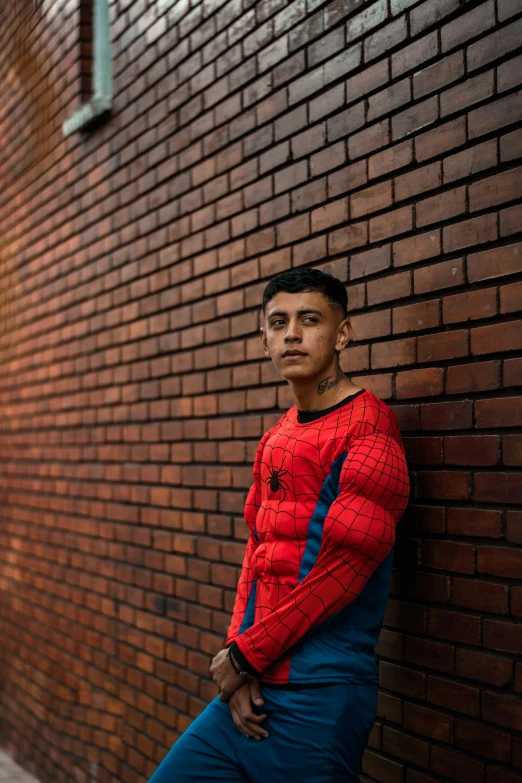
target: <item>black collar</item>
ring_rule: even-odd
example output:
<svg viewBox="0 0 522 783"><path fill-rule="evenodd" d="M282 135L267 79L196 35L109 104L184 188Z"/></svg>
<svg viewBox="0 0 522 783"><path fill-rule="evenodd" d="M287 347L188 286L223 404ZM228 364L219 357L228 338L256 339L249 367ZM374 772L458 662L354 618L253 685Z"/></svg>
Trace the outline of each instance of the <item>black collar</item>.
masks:
<svg viewBox="0 0 522 783"><path fill-rule="evenodd" d="M326 409L310 411L297 411L297 421L300 423L308 423L324 416L348 403L366 391L366 389L362 389L354 394L343 399L336 404Z"/></svg>

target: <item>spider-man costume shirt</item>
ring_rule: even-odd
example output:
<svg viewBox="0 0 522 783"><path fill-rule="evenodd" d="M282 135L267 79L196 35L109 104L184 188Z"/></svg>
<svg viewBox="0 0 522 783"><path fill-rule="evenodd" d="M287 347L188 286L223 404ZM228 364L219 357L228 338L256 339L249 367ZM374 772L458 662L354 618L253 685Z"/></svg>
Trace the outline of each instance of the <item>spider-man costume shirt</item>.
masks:
<svg viewBox="0 0 522 783"><path fill-rule="evenodd" d="M395 537L395 528L408 503L410 484L404 448L396 417L389 407L369 390L363 390L333 407L316 413L298 412L294 404L262 438L256 453L253 470L254 481L245 502L245 518L250 530L227 640L239 665L258 676L262 683L282 687L306 687L334 682L379 681L375 652L388 599Z"/></svg>

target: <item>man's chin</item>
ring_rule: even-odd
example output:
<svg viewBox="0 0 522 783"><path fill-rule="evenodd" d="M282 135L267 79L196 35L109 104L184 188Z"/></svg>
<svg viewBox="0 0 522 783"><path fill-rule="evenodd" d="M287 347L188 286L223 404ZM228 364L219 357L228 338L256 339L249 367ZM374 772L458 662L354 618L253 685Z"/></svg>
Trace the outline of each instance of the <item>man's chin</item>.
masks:
<svg viewBox="0 0 522 783"><path fill-rule="evenodd" d="M285 380L290 381L295 381L308 378L313 374L310 372L310 368L306 368L302 366L283 366L277 369L281 375Z"/></svg>

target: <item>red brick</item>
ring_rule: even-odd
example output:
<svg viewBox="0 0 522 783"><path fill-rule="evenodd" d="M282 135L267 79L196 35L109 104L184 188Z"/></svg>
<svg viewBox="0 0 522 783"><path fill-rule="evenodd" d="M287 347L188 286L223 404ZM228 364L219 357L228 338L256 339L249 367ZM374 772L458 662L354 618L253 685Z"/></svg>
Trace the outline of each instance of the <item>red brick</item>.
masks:
<svg viewBox="0 0 522 783"><path fill-rule="evenodd" d="M475 328L471 330L471 350L473 355L477 355L522 349L522 320L508 323L501 323L493 325Z"/></svg>
<svg viewBox="0 0 522 783"><path fill-rule="evenodd" d="M506 537L508 541L511 541L516 544L522 544L522 511L508 511L506 514Z"/></svg>
<svg viewBox="0 0 522 783"><path fill-rule="evenodd" d="M372 95L368 100L368 107L367 120L371 121L385 114L390 113L411 100L411 87L409 79L404 79Z"/></svg>
<svg viewBox="0 0 522 783"><path fill-rule="evenodd" d="M411 669L382 661L379 663L379 677L380 685L392 691L404 694L411 697L420 699L424 698L425 686L425 674Z"/></svg>
<svg viewBox="0 0 522 783"><path fill-rule="evenodd" d="M373 305L388 301L407 297L411 292L411 272L402 272L400 273L385 277L367 283L367 299L368 305Z"/></svg>
<svg viewBox="0 0 522 783"><path fill-rule="evenodd" d="M461 83L444 91L440 96L441 106L441 117L445 117L451 114L462 111L462 109L473 105L493 96L495 91L495 78L494 69L484 73L482 73L472 78L468 77Z"/></svg>
<svg viewBox="0 0 522 783"><path fill-rule="evenodd" d="M522 625L509 622L485 618L483 624L483 643L485 647L506 652L517 655L522 654ZM497 605L493 604L495 608L487 610L499 613ZM506 606L505 611L507 614L507 595L505 601Z"/></svg>
<svg viewBox="0 0 522 783"><path fill-rule="evenodd" d="M350 166L348 166L328 176L328 198L334 198L341 194L354 189L366 183L367 179L366 168L366 161L360 161Z"/></svg>
<svg viewBox="0 0 522 783"><path fill-rule="evenodd" d="M445 463L453 464L472 465L494 465L498 463L499 441L497 436L463 435L445 438Z"/></svg>
<svg viewBox="0 0 522 783"><path fill-rule="evenodd" d="M489 546L479 546L477 549L477 569L479 573L485 573L510 578L518 578L522 561L522 552L518 549L506 547Z"/></svg>
<svg viewBox="0 0 522 783"><path fill-rule="evenodd" d="M397 200L407 199L424 192L437 188L442 183L441 172L441 164L438 162L414 170L395 178L395 196Z"/></svg>
<svg viewBox="0 0 522 783"><path fill-rule="evenodd" d="M413 223L412 208L408 206L386 212L383 216L378 216L370 219L370 242L377 242L411 230Z"/></svg>
<svg viewBox="0 0 522 783"><path fill-rule="evenodd" d="M431 770L436 773L444 772L444 775L457 783L463 780L469 779L479 783L484 780L484 763L480 761L472 759L454 751L438 746L433 746L431 756Z"/></svg>
<svg viewBox="0 0 522 783"><path fill-rule="evenodd" d="M444 323L456 323L470 320L481 319L495 316L497 312L496 288L490 288L486 289L481 289L451 296L443 298L443 319Z"/></svg>
<svg viewBox="0 0 522 783"><path fill-rule="evenodd" d="M522 219L522 205L518 205L505 209L500 212L500 236L507 236L518 232L520 224L520 220Z"/></svg>
<svg viewBox="0 0 522 783"><path fill-rule="evenodd" d="M431 703L455 711L474 716L478 716L479 712L479 692L478 688L473 687L449 680L433 676L428 676L427 681L427 700ZM458 656L459 650L456 651Z"/></svg>
<svg viewBox="0 0 522 783"><path fill-rule="evenodd" d="M522 723L522 700L506 695L486 691L483 693L482 708L482 715L485 720L494 724L517 730Z"/></svg>
<svg viewBox="0 0 522 783"><path fill-rule="evenodd" d="M454 647L448 644L426 639L406 635L405 640L405 660L418 665L439 671L450 673L453 671Z"/></svg>
<svg viewBox="0 0 522 783"><path fill-rule="evenodd" d="M344 143L340 142L315 154L311 157L310 164L311 173L315 176L319 176L325 172L344 164L346 160L346 153Z"/></svg>
<svg viewBox="0 0 522 783"><path fill-rule="evenodd" d="M340 358L341 368L346 372L355 372L369 369L369 346L365 345L360 345L358 346L348 347L341 353Z"/></svg>
<svg viewBox="0 0 522 783"><path fill-rule="evenodd" d="M418 261L428 259L439 255L441 251L441 235L439 229L435 229L427 233L413 236L410 238L395 242L393 246L393 257L395 266L401 266L414 263Z"/></svg>
<svg viewBox="0 0 522 783"><path fill-rule="evenodd" d="M393 332L394 334L422 329L432 328L440 324L439 305L439 300L432 300L430 301L417 303L395 308L393 312Z"/></svg>
<svg viewBox="0 0 522 783"><path fill-rule="evenodd" d="M351 280L369 275L389 268L391 264L390 253L390 245L383 245L377 248L365 251L352 255L349 263Z"/></svg>
<svg viewBox="0 0 522 783"><path fill-rule="evenodd" d="M522 92L511 94L471 111L468 116L468 130L469 138L472 139L506 126L519 120L522 110Z"/></svg>
<svg viewBox="0 0 522 783"><path fill-rule="evenodd" d="M384 727L383 732L383 749L395 756L410 762L418 766L429 768L429 747L428 743L396 730L389 727Z"/></svg>
<svg viewBox="0 0 522 783"><path fill-rule="evenodd" d="M390 139L389 124L389 120L383 120L351 136L348 141L348 146L349 156L352 160L372 153L389 143ZM336 130L332 137L329 130L329 139L340 137ZM351 108L348 112L352 112Z"/></svg>
<svg viewBox="0 0 522 783"><path fill-rule="evenodd" d="M488 35L470 46L467 51L467 59L468 69L472 71L500 58L509 52L519 49L522 37L522 20L518 20Z"/></svg>
<svg viewBox="0 0 522 783"><path fill-rule="evenodd" d="M464 55L462 50L453 54L414 74L413 80L414 88L414 95L415 99L420 98L445 86L457 80L464 75Z"/></svg>
<svg viewBox="0 0 522 783"><path fill-rule="evenodd" d="M519 783L520 779L520 774L510 772L504 768L488 766L486 768L486 783Z"/></svg>
<svg viewBox="0 0 522 783"><path fill-rule="evenodd" d="M470 282L475 282L503 275L513 274L522 270L522 243L515 244L477 253L469 256L468 261L468 275Z"/></svg>
<svg viewBox="0 0 522 783"><path fill-rule="evenodd" d="M503 464L509 466L517 466L522 465L522 436L515 434L503 435L503 442L502 446L503 452Z"/></svg>
<svg viewBox="0 0 522 783"><path fill-rule="evenodd" d="M515 473L492 473L482 472L476 474L474 482L475 485L474 496L477 501L499 503L507 503L518 504L522 502L522 487L519 479L519 475Z"/></svg>
<svg viewBox="0 0 522 783"><path fill-rule="evenodd" d="M449 535L470 536L497 538L501 537L501 512L494 510L467 508L449 508L447 514L447 531ZM463 436L454 436L456 437L445 438L445 451L447 442L456 440Z"/></svg>
<svg viewBox="0 0 522 783"><path fill-rule="evenodd" d="M511 170L500 173L474 183L469 188L469 199L470 211L475 211L485 209L492 206L520 198L521 192L520 184L522 175L522 166Z"/></svg>
<svg viewBox="0 0 522 783"><path fill-rule="evenodd" d="M521 83L520 66L522 63L522 55L517 56L500 64L497 68L497 89L498 93L501 93L511 89Z"/></svg>
<svg viewBox="0 0 522 783"><path fill-rule="evenodd" d="M431 158L452 150L466 142L466 125L464 116L449 121L442 125L438 125L436 128L418 136L416 139L416 159L420 162Z"/></svg>
<svg viewBox="0 0 522 783"><path fill-rule="evenodd" d="M439 712L427 708L422 706L405 702L404 707L404 728L434 739L443 742L451 742L451 736L453 719L449 716L443 715Z"/></svg>
<svg viewBox="0 0 522 783"><path fill-rule="evenodd" d="M362 758L362 762L361 769L364 774L374 777L378 775L380 779L384 783L402 783L403 777L403 765L397 762L382 756L373 753L367 748Z"/></svg>
<svg viewBox="0 0 522 783"><path fill-rule="evenodd" d="M474 565L474 552L473 547L467 544L458 542L425 540L423 541L422 558L422 564L430 568L439 569L460 573L473 574L475 570Z"/></svg>
<svg viewBox="0 0 522 783"><path fill-rule="evenodd" d="M443 229L443 244L445 252L450 252L464 248L494 240L498 234L497 218L495 214L488 214L478 217L472 218L468 220L448 226Z"/></svg>
<svg viewBox="0 0 522 783"><path fill-rule="evenodd" d="M522 156L522 130L517 130L500 138L501 159L503 162L513 160Z"/></svg>
<svg viewBox="0 0 522 783"><path fill-rule="evenodd" d="M472 402L469 400L454 402L428 403L422 406L421 411L421 421L423 429L462 429L470 427L472 423Z"/></svg>
<svg viewBox="0 0 522 783"><path fill-rule="evenodd" d="M354 223L343 228L338 229L332 232L328 236L328 245L329 253L339 253L357 247L363 246L367 243L368 227L367 222Z"/></svg>
<svg viewBox="0 0 522 783"><path fill-rule="evenodd" d="M350 320L353 328L353 340L356 341L375 338L381 336L385 336L390 334L390 327L391 319L389 310L382 310L377 312L358 315L353 316Z"/></svg>
<svg viewBox="0 0 522 783"><path fill-rule="evenodd" d="M437 33L434 31L404 47L392 55L391 61L393 79L410 70L414 69L438 55L438 44Z"/></svg>
<svg viewBox="0 0 522 783"><path fill-rule="evenodd" d="M507 614L508 610L508 587L494 583L477 580L461 579L455 578L453 582L452 604L463 607L467 609L498 614Z"/></svg>
<svg viewBox="0 0 522 783"><path fill-rule="evenodd" d="M468 649L457 649L455 669L457 675L463 677L473 680L476 680L500 687L504 686L512 680L513 664L511 660L494 655L489 654Z"/></svg>
<svg viewBox="0 0 522 783"><path fill-rule="evenodd" d="M422 293L453 286L460 285L464 282L463 263L462 259L457 259L452 261L448 261L415 270L414 277L414 287L415 293Z"/></svg>
<svg viewBox="0 0 522 783"><path fill-rule="evenodd" d="M365 112L364 103L361 102L353 106L348 109L329 118L327 122L327 131L328 141L331 142L341 138L344 138L365 124ZM351 159L359 155L350 153Z"/></svg>
<svg viewBox="0 0 522 783"><path fill-rule="evenodd" d="M346 84L346 90L347 102L350 103L361 98L377 89L382 89L383 85L389 80L389 68L386 60L382 60L377 63L364 68L360 73L347 79Z"/></svg>
<svg viewBox="0 0 522 783"><path fill-rule="evenodd" d="M463 186L423 200L418 202L416 206L416 223L418 227L423 227L432 223L438 223L461 214L467 210L466 199L466 190Z"/></svg>
<svg viewBox="0 0 522 783"><path fill-rule="evenodd" d="M442 27L441 35L442 45L442 50L445 52L481 34L489 28L495 26L495 8L493 0L488 0L482 3L476 8L474 8Z"/></svg>
<svg viewBox="0 0 522 783"><path fill-rule="evenodd" d="M291 145L292 155L294 159L307 155L324 146L326 138L326 133L325 124L323 123L311 127L291 139Z"/></svg>
<svg viewBox="0 0 522 783"><path fill-rule="evenodd" d="M371 363L372 369L379 369L407 364L413 364L415 360L416 342L416 338L406 338L401 340L388 341L380 343L373 343L371 347Z"/></svg>
<svg viewBox="0 0 522 783"><path fill-rule="evenodd" d="M439 115L438 108L438 103L436 97L432 97L420 103L415 103L412 107L397 114L392 118L392 138L395 141L415 132L428 125L436 121Z"/></svg>
<svg viewBox="0 0 522 783"><path fill-rule="evenodd" d="M434 361L439 361L447 359L455 359L469 354L468 341L468 334L466 330L455 330L457 331L446 332L442 334L426 335L422 335L417 338L418 342L417 349L417 358L419 362Z"/></svg>
<svg viewBox="0 0 522 783"><path fill-rule="evenodd" d="M366 375L354 377L354 381L363 388L369 389L378 397L384 400L389 400L392 396L392 373L383 374L385 373L377 375Z"/></svg>
<svg viewBox="0 0 522 783"><path fill-rule="evenodd" d="M519 426L522 424L522 397L502 397L484 400L477 400L475 407L476 426L479 427L497 428Z"/></svg>
<svg viewBox="0 0 522 783"><path fill-rule="evenodd" d="M297 212L306 210L315 205L326 200L326 178L321 178L292 191L291 196L292 212Z"/></svg>
<svg viewBox="0 0 522 783"><path fill-rule="evenodd" d="M396 395L397 399L405 399L417 397L431 396L441 394L443 390L443 372L442 368L432 368L407 371L398 373L396 377Z"/></svg>
<svg viewBox="0 0 522 783"><path fill-rule="evenodd" d="M498 361L486 361L484 362L474 362L470 364L455 365L447 368L446 385L446 391L450 394L463 393L471 391L480 391L500 388L500 369Z"/></svg>
<svg viewBox="0 0 522 783"><path fill-rule="evenodd" d="M504 382L507 387L512 386L522 386L522 359L516 358L514 359L508 359L503 362L503 372Z"/></svg>
<svg viewBox="0 0 522 783"><path fill-rule="evenodd" d="M335 201L320 207L312 212L312 231L318 231L323 230L337 224L347 221L348 217L348 199L339 199Z"/></svg>
<svg viewBox="0 0 522 783"><path fill-rule="evenodd" d="M366 33L374 27L379 25L387 18L388 14L387 3L383 0L379 1L364 9L359 11L356 15L351 17L346 26L346 33L347 43Z"/></svg>
<svg viewBox="0 0 522 783"><path fill-rule="evenodd" d="M386 181L365 189L359 191L350 197L350 206L352 218L356 218L383 209L391 205L392 201L392 183L390 179Z"/></svg>
<svg viewBox="0 0 522 783"><path fill-rule="evenodd" d="M396 169L401 168L411 163L413 156L412 141L406 140L391 147L370 157L368 161L368 170L370 179L385 175Z"/></svg>
<svg viewBox="0 0 522 783"><path fill-rule="evenodd" d="M427 0L411 11L410 20L412 35L416 35L425 29L438 22L446 16L459 9L460 7L458 0Z"/></svg>
<svg viewBox="0 0 522 783"><path fill-rule="evenodd" d="M425 465L428 464L442 464L442 438L438 437L431 437L407 437L403 438L407 456L413 463ZM440 371L443 368L433 368Z"/></svg>
<svg viewBox="0 0 522 783"><path fill-rule="evenodd" d="M407 38L408 34L406 18L403 16L395 20L374 33L365 38L364 45L364 57L366 63L380 56L385 52L395 47Z"/></svg>
<svg viewBox="0 0 522 783"><path fill-rule="evenodd" d="M469 497L469 474L463 472L439 471L441 472L431 471L427 472L419 471L417 478L416 496L420 498L435 498L457 500L467 500ZM423 424L423 429L435 429L435 427L427 426Z"/></svg>

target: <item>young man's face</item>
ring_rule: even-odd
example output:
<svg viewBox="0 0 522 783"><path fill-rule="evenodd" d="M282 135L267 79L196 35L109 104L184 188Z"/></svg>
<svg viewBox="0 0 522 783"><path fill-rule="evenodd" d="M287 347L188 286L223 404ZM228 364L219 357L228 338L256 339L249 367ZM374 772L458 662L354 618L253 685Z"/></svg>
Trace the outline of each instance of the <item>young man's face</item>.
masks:
<svg viewBox="0 0 522 783"><path fill-rule="evenodd" d="M266 356L270 357L279 373L287 380L295 380L316 377L326 370L330 369L335 356L335 351L341 351L347 344L351 336L352 329L340 306L329 302L320 292L305 292L295 293L279 292L268 303L265 310L264 325L261 329L261 337Z"/></svg>

